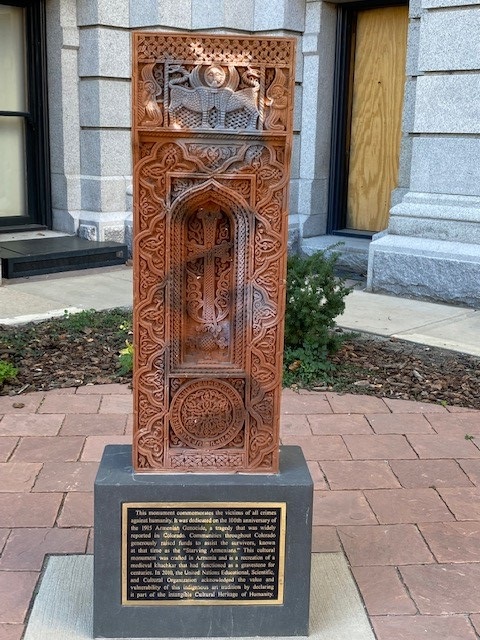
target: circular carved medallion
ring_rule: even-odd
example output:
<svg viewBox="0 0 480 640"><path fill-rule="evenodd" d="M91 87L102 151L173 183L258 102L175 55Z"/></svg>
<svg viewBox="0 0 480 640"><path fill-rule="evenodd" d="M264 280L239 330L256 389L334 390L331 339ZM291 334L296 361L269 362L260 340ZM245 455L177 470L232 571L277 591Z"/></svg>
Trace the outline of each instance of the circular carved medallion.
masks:
<svg viewBox="0 0 480 640"><path fill-rule="evenodd" d="M196 448L219 448L231 442L239 432L244 424L245 414L244 404L240 395L230 384L219 380L195 380L186 383L181 387L172 400L170 415L170 423L177 437L190 446Z"/></svg>

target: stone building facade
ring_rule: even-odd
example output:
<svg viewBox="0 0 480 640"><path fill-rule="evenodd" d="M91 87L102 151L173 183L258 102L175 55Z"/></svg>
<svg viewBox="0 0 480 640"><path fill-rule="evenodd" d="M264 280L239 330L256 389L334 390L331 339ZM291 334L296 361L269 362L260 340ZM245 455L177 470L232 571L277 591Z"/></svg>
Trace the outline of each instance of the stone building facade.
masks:
<svg viewBox="0 0 480 640"><path fill-rule="evenodd" d="M43 79L46 146L49 150L50 168L45 178L52 199L43 198L43 220L51 228L91 239L129 240L131 229L131 142L130 123L131 31L139 29L296 36L297 40L296 89L292 175L290 190L290 225L292 242L305 252L344 241L346 264L367 272L370 290L480 306L480 10L473 0L413 0L398 11L398 4L330 3L312 0L18 0L27 12L35 8L46 59ZM384 39L372 44L371 33L384 34ZM0 2L0 16L11 7L8 2ZM394 89L386 87L393 75L399 79ZM376 70L384 74L369 85ZM385 212L376 216L376 200ZM369 166L372 159L378 158L376 167Z"/></svg>

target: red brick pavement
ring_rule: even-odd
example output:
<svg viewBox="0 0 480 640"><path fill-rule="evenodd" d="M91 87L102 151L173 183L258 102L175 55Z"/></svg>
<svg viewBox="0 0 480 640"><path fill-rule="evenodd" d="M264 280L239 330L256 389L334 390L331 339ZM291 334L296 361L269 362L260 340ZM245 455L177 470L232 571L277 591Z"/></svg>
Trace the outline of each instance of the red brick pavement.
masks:
<svg viewBox="0 0 480 640"><path fill-rule="evenodd" d="M283 396L282 421L283 443L302 445L315 485L313 545L314 552L345 552L378 640L473 640L480 637L480 412L429 404L332 393L294 392L286 389ZM92 494L95 472L105 443L129 443L131 427L131 392L126 385L104 385L0 398L0 640L20 640L45 553L92 553L93 499Z"/></svg>

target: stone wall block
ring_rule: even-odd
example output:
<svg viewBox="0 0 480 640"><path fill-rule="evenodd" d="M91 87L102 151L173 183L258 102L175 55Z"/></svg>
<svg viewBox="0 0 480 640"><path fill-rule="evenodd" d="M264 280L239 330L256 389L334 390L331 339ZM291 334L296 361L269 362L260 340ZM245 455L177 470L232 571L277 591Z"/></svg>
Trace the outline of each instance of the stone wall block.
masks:
<svg viewBox="0 0 480 640"><path fill-rule="evenodd" d="M85 211L78 212L78 234L82 237L89 239L95 239L101 241L110 240L120 242L124 242L125 224L125 220L129 215L127 211L111 212L105 212Z"/></svg>
<svg viewBox="0 0 480 640"><path fill-rule="evenodd" d="M408 29L407 44L406 69L406 76L414 76L418 75L418 58L420 42L420 21L414 20L409 23Z"/></svg>
<svg viewBox="0 0 480 640"><path fill-rule="evenodd" d="M157 0L158 24L163 28L178 28L184 30L192 29L192 0L176 0L173 2L166 2L163 0Z"/></svg>
<svg viewBox="0 0 480 640"><path fill-rule="evenodd" d="M404 89L402 117L402 133L412 133L414 126L416 91L416 78L406 78Z"/></svg>
<svg viewBox="0 0 480 640"><path fill-rule="evenodd" d="M293 129L294 132L299 133L301 128L302 118L302 102L303 88L301 84L297 84L294 89L294 106Z"/></svg>
<svg viewBox="0 0 480 640"><path fill-rule="evenodd" d="M47 12L50 7L56 14L58 22L56 23L63 27L73 27L77 26L77 4L76 0L51 0L45 4L47 4Z"/></svg>
<svg viewBox="0 0 480 640"><path fill-rule="evenodd" d="M77 17L79 26L102 25L108 26L129 27L129 4L128 0L77 0ZM142 4L144 3L137 0L137 4Z"/></svg>
<svg viewBox="0 0 480 640"><path fill-rule="evenodd" d="M224 27L224 0L192 0L192 29L212 29Z"/></svg>
<svg viewBox="0 0 480 640"><path fill-rule="evenodd" d="M100 129L86 129L81 131L81 174L91 176L126 176L131 175L131 136L130 131L126 130Z"/></svg>
<svg viewBox="0 0 480 640"><path fill-rule="evenodd" d="M322 213L315 213L306 217L302 225L302 238L313 238L326 233L326 228L327 216L326 211Z"/></svg>
<svg viewBox="0 0 480 640"><path fill-rule="evenodd" d="M290 214L293 212L297 212L298 208L299 186L300 180L293 178L290 180L289 193L289 227L290 225Z"/></svg>
<svg viewBox="0 0 480 640"><path fill-rule="evenodd" d="M99 79L95 78L96 79L82 79L79 83L79 95L80 101L79 105L80 109L80 126L85 127L99 127L101 118L100 111L100 92Z"/></svg>
<svg viewBox="0 0 480 640"><path fill-rule="evenodd" d="M300 135L294 133L293 140L292 148L291 167L291 175L292 179L298 179L300 176L300 160L301 144L301 140Z"/></svg>
<svg viewBox="0 0 480 640"><path fill-rule="evenodd" d="M285 0L286 4L285 19L285 28L301 32L305 32L305 22L306 4L305 0Z"/></svg>
<svg viewBox="0 0 480 640"><path fill-rule="evenodd" d="M397 235L460 242L468 244L474 242L480 245L480 226L477 222L480 218L480 197L475 197L409 192L398 205L392 208L390 219L389 232Z"/></svg>
<svg viewBox="0 0 480 640"><path fill-rule="evenodd" d="M422 5L422 0L410 0L409 5L409 17L412 19L420 18L423 12Z"/></svg>
<svg viewBox="0 0 480 640"><path fill-rule="evenodd" d="M129 0L129 11L130 27L135 28L158 25L158 4L157 0L143 0L140 2L137 0ZM181 0L177 0L176 4L180 4Z"/></svg>
<svg viewBox="0 0 480 640"><path fill-rule="evenodd" d="M265 31L283 29L294 31L303 32L305 28L305 0L255 0L254 13L254 25L253 29L256 31Z"/></svg>
<svg viewBox="0 0 480 640"><path fill-rule="evenodd" d="M79 29L75 26L68 26L62 28L62 32L63 48L79 48Z"/></svg>
<svg viewBox="0 0 480 640"><path fill-rule="evenodd" d="M254 27L254 0L243 0L240 2L237 0L224 0L224 27L238 30L253 31Z"/></svg>
<svg viewBox="0 0 480 640"><path fill-rule="evenodd" d="M79 174L79 148L78 131L79 113L77 63L77 51L73 49L61 49L56 56L51 56L48 61L49 77L53 74L54 78L49 84L48 90L49 102L50 150L51 169L52 173Z"/></svg>
<svg viewBox="0 0 480 640"><path fill-rule="evenodd" d="M423 10L424 9L436 9L446 7L460 7L474 5L478 5L478 0L421 0Z"/></svg>
<svg viewBox="0 0 480 640"><path fill-rule="evenodd" d="M253 31L254 27L254 0L244 0L240 2L237 0L192 0L191 15L192 29L233 29L239 31Z"/></svg>
<svg viewBox="0 0 480 640"><path fill-rule="evenodd" d="M320 36L318 33L307 33L303 35L302 44L302 51L304 54L315 53L320 53L322 48L322 44Z"/></svg>
<svg viewBox="0 0 480 640"><path fill-rule="evenodd" d="M458 133L465 134L480 133L480 75L466 73L459 75L423 76L417 78L416 99L416 107L414 131L418 133Z"/></svg>
<svg viewBox="0 0 480 640"><path fill-rule="evenodd" d="M318 80L320 60L318 56L304 56L304 73L302 109L302 120L301 124L302 138L302 148L300 168L301 177L305 179L312 179L315 174L315 164L313 160L318 152L316 136L317 124L317 114L319 110Z"/></svg>
<svg viewBox="0 0 480 640"><path fill-rule="evenodd" d="M307 0L305 10L305 33L318 33L320 30L321 3L317 0L311 1Z"/></svg>
<svg viewBox="0 0 480 640"><path fill-rule="evenodd" d="M406 135L402 136L399 160L399 166L397 180L397 188L408 188L410 184L412 155L412 149L413 137Z"/></svg>
<svg viewBox="0 0 480 640"><path fill-rule="evenodd" d="M102 78L89 79L81 79L79 86L80 94L80 126L85 127L101 127L130 128L131 103L130 82L121 80L111 80Z"/></svg>
<svg viewBox="0 0 480 640"><path fill-rule="evenodd" d="M384 292L399 296L424 298L436 301L448 301L454 304L463 304L475 307L480 306L480 296L478 285L480 278L480 258L477 245L416 238L387 235L371 242L370 249L367 288L375 292Z"/></svg>
<svg viewBox="0 0 480 640"><path fill-rule="evenodd" d="M78 229L78 225L79 211L68 209L69 210L52 208L52 225L54 230L66 233L66 234L75 235Z"/></svg>
<svg viewBox="0 0 480 640"><path fill-rule="evenodd" d="M480 12L477 8L427 12L422 20L419 59L419 68L424 71L472 70L480 68Z"/></svg>
<svg viewBox="0 0 480 640"><path fill-rule="evenodd" d="M120 211L126 209L126 180L123 176L117 177L82 176L81 180L82 206L82 210L109 212Z"/></svg>
<svg viewBox="0 0 480 640"><path fill-rule="evenodd" d="M309 237L324 234L326 230L326 221L328 190L328 180L325 178L310 180L303 179L299 181L298 204L298 214L303 217L302 228L302 237ZM310 218L314 219L309 222Z"/></svg>
<svg viewBox="0 0 480 640"><path fill-rule="evenodd" d="M112 77L129 79L131 75L131 48L130 41L131 37L129 31L101 28L82 28L80 35L79 68L79 77L94 76Z"/></svg>
<svg viewBox="0 0 480 640"><path fill-rule="evenodd" d="M411 178L411 189L417 192L444 193L471 196L480 196L480 139L476 138L428 137L426 138L414 138Z"/></svg>
<svg viewBox="0 0 480 640"><path fill-rule="evenodd" d="M80 176L67 176L63 173L51 173L52 208L57 209L68 209L77 210L81 208L81 193Z"/></svg>

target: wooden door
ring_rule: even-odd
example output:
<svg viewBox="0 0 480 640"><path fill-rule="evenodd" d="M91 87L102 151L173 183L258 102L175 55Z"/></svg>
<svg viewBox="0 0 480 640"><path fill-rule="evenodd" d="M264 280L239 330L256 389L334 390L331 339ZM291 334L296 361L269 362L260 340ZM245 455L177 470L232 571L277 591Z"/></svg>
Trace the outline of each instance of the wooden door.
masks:
<svg viewBox="0 0 480 640"><path fill-rule="evenodd" d="M353 61L351 93L351 121L349 147L346 227L351 230L378 231L387 228L391 192L397 185L405 72L408 11L407 6L395 6L358 11L355 36L352 43L353 51Z"/></svg>

